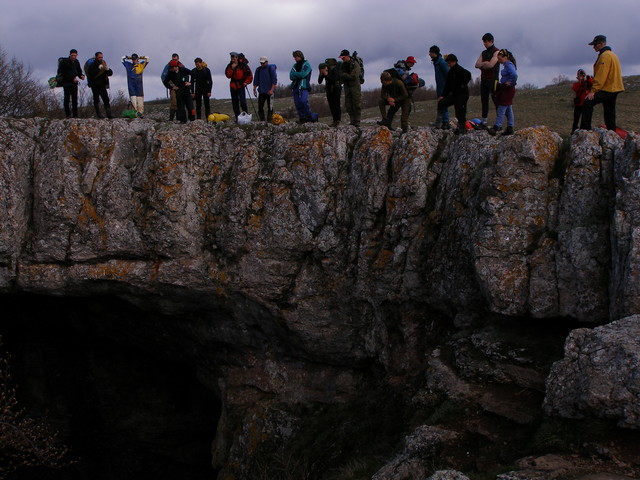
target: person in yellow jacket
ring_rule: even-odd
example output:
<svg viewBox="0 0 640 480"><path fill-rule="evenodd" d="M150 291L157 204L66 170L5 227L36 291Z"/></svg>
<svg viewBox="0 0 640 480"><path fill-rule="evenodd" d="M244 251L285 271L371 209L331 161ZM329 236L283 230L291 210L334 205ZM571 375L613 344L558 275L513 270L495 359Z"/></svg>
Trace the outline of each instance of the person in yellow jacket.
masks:
<svg viewBox="0 0 640 480"><path fill-rule="evenodd" d="M135 53L130 56L122 56L122 62L127 72L127 76L128 88L132 106L136 110L138 118L143 118L144 112L143 71L149 62L149 58L145 56L139 56Z"/></svg>
<svg viewBox="0 0 640 480"><path fill-rule="evenodd" d="M600 103L603 103L604 118L607 129L612 130L616 130L616 111L615 113L617 95L624 90L621 66L618 57L612 52L610 47L606 45L606 36L602 35L596 35L590 44L598 54L597 60L594 64L593 84L590 92L586 97L583 109L583 114L581 124L581 129L591 130L591 121L594 106Z"/></svg>

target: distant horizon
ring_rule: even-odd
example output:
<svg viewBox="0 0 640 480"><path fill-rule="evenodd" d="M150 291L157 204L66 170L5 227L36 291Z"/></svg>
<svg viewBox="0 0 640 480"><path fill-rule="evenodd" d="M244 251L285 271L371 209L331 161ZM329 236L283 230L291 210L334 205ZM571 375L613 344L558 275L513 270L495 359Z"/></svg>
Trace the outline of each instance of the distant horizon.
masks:
<svg viewBox="0 0 640 480"><path fill-rule="evenodd" d="M624 76L640 75L640 31L637 27L637 15L624 14L638 9L637 0L613 0L604 5L599 1L540 0L523 5L516 2L497 5L490 0L461 0L457 3L453 23L451 12L441 11L429 2L397 0L392 4L379 0L366 2L351 0L274 0L270 2L247 0L241 7L223 2L207 4L194 0L184 0L179 4L162 0L150 0L138 3L122 0L88 5L80 0L70 0L63 5L42 0L5 0L4 14L0 19L0 45L9 57L16 56L32 70L35 79L43 83L56 73L58 57L67 56L71 48L78 49L81 64L100 50L114 73L111 84L113 90L126 89L126 79L121 57L135 53L151 57L144 75L145 99L163 99L165 90L160 80L160 73L175 51L186 66L193 69L193 59L200 56L210 67L214 81L213 98L229 98L229 87L224 72L231 51L244 52L254 72L262 55L278 66L278 83L287 85L294 50L302 50L313 68L312 81L317 82L317 65L330 57L337 57L342 49L357 50L365 63L365 88L379 84L379 74L399 59L413 56L418 60L413 70L430 85L434 85L434 74L428 51L431 45L438 45L443 53L456 53L461 65L470 71L475 79L480 72L473 66L483 48L481 36L490 31L494 36L497 47L510 49L516 56L521 84L533 84L540 88L550 84L553 78L562 75L572 78L579 67L591 73L597 54L588 44L595 35L605 34L613 51L619 56Z"/></svg>

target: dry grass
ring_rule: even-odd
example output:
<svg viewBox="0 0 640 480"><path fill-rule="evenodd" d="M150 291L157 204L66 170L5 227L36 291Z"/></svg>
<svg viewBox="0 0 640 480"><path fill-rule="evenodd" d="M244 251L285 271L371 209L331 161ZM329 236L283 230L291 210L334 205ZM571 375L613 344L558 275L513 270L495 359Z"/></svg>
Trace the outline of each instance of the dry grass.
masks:
<svg viewBox="0 0 640 480"><path fill-rule="evenodd" d="M543 124L563 136L569 136L573 118L573 94L570 83L561 85L556 85L534 90L519 90L514 101L514 109L516 129ZM617 98L617 123L623 129L640 132L640 76L631 76L624 79L626 91ZM410 124L415 127L426 126L435 120L436 108L435 100L415 102L415 108L410 115ZM274 111L282 114L286 118L295 121L296 115L292 97L284 97L274 99ZM333 121L329 115L324 94L320 93L309 96L312 109L321 113L320 121L329 124ZM481 114L480 96L472 96L469 101L467 119L479 118ZM363 124L373 124L381 117L377 105L364 109L362 114ZM212 100L212 111L233 115L230 99ZM602 107L598 105L594 111L593 126L603 125ZM257 107L257 99L248 100L249 110L252 114ZM343 108L343 122L347 124L349 117ZM489 117L490 124L495 118L495 111L491 111ZM155 107L167 102L148 102ZM362 92L368 97L376 97L370 92ZM394 123L399 124L399 114ZM449 110L453 119L453 109Z"/></svg>

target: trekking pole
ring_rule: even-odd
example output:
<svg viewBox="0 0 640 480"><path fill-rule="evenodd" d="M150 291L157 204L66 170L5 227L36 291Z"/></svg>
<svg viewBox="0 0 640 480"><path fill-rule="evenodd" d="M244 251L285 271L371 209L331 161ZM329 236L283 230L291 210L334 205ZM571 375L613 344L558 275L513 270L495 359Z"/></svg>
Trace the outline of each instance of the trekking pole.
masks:
<svg viewBox="0 0 640 480"><path fill-rule="evenodd" d="M250 93L247 85L245 85L245 88L247 92L248 97L255 115L257 116L258 115Z"/></svg>

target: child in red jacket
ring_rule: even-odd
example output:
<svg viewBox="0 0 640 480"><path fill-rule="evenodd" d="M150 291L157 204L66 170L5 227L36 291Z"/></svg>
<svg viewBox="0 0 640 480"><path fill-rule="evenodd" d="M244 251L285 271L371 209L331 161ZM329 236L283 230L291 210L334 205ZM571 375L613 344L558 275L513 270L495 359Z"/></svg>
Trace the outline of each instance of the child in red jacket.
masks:
<svg viewBox="0 0 640 480"><path fill-rule="evenodd" d="M577 81L573 83L572 88L576 95L574 99L574 118L571 133L573 133L578 127L585 99L590 90L593 83L593 78L587 75L583 69L579 69L577 72Z"/></svg>

